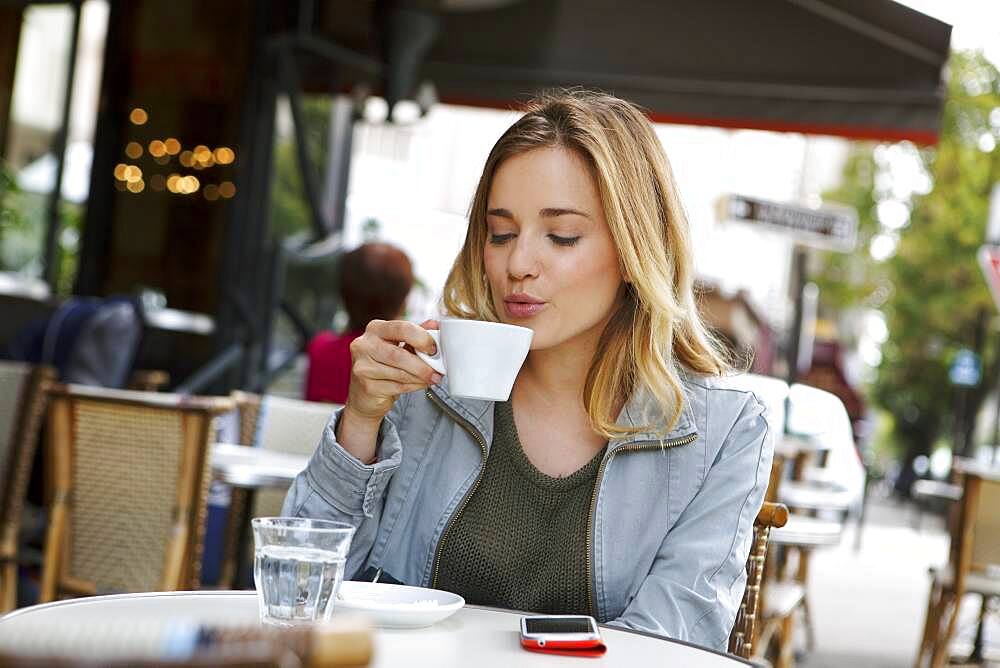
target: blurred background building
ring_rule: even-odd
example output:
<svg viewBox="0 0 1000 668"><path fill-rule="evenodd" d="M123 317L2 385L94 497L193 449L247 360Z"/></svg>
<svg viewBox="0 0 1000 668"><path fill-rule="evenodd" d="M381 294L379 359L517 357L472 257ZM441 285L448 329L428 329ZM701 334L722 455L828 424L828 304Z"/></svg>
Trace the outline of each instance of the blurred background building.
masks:
<svg viewBox="0 0 1000 668"><path fill-rule="evenodd" d="M3 2L4 58L3 157L17 184L18 223L3 227L0 257L8 282L49 296L146 292L149 305L169 308L145 356L151 364L170 369L177 384L212 361L245 361L218 365L200 384L265 386L288 368L308 331L332 325L337 312L330 270L340 251L374 235L398 243L413 256L420 285L410 305L413 318L429 316L462 237L469 198L489 148L533 90L555 85L604 86L648 107L676 171L693 229L699 272L728 298L737 293L769 337L757 366L781 374L795 299L789 295L793 244L787 237L717 221L718 197L733 192L818 206L840 177L851 136L932 142L936 136L939 65L947 50L946 27L898 5L833 13L783 2L725 7L692 2L614 10L615 28L596 48L589 32L609 10L603 3L436 2L280 2L229 0L209 4L88 1L79 3ZM525 24L550 31L544 54L523 38L515 56L508 45ZM731 317L707 315L731 340L748 345ZM821 36L837 53L836 64L804 35ZM675 38L663 40L661 27L668 18ZM625 54L615 41L646 45ZM712 35L683 44L676 35ZM6 322L5 340L23 318Z"/></svg>

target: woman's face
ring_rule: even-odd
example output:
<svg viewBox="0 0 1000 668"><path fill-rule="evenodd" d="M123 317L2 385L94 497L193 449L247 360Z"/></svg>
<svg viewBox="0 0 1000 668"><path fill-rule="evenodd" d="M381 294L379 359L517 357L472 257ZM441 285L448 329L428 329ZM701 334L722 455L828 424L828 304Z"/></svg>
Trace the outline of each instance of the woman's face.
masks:
<svg viewBox="0 0 1000 668"><path fill-rule="evenodd" d="M486 221L488 230L484 253L485 266L494 305L501 321L531 328L534 332L531 349L536 350L550 348L570 341L598 339L614 308L622 281L617 250L612 240L596 185L583 159L572 150L554 147L535 149L509 158L502 163L495 173L488 196Z"/></svg>

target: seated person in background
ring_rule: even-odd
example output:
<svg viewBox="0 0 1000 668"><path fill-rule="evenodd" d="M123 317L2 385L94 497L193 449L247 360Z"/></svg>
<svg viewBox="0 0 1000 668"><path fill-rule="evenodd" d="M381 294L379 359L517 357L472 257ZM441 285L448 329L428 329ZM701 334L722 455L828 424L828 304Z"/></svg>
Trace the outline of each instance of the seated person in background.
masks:
<svg viewBox="0 0 1000 668"><path fill-rule="evenodd" d="M308 368L305 392L305 400L338 403L346 402L351 369L350 343L361 334L372 319L394 320L402 316L406 300L414 281L411 263L406 254L397 248L385 243L366 243L343 255L338 270L338 280L341 299L349 318L347 329L340 336L329 330L316 334L307 346Z"/></svg>

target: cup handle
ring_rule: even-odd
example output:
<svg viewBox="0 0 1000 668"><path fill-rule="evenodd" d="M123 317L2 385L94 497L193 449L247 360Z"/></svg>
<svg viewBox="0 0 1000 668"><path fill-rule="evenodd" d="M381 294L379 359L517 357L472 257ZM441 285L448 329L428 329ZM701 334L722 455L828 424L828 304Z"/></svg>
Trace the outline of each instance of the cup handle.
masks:
<svg viewBox="0 0 1000 668"><path fill-rule="evenodd" d="M415 351L418 356L434 370L443 375L447 373L445 367L440 338L440 330L427 330L427 333L431 335L434 339L436 344L436 351L435 355L431 356L419 351Z"/></svg>

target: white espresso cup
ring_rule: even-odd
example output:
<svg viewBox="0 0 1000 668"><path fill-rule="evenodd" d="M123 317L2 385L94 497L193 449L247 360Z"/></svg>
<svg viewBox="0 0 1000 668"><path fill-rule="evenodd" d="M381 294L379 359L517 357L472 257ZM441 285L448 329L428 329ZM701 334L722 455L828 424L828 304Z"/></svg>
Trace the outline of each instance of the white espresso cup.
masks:
<svg viewBox="0 0 1000 668"><path fill-rule="evenodd" d="M448 318L440 320L440 330L427 330L437 343L437 351L433 357L417 351L418 356L436 371L448 376L448 392L454 396L505 402L509 397L518 372L528 353L533 334L532 329L509 324L472 320Z"/></svg>

